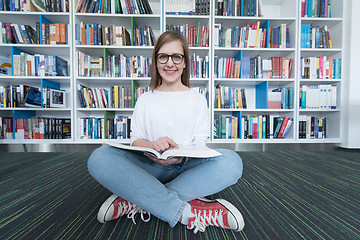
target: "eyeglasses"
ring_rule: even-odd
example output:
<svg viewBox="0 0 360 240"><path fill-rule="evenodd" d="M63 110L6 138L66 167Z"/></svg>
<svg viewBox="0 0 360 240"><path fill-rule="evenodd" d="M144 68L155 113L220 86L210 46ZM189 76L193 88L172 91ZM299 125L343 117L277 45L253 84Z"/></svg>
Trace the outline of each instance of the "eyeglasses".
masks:
<svg viewBox="0 0 360 240"><path fill-rule="evenodd" d="M170 56L174 64L181 64L183 61L185 56L181 54L174 54L170 55L163 53L161 53L156 55L157 61L162 64L166 64L168 61Z"/></svg>

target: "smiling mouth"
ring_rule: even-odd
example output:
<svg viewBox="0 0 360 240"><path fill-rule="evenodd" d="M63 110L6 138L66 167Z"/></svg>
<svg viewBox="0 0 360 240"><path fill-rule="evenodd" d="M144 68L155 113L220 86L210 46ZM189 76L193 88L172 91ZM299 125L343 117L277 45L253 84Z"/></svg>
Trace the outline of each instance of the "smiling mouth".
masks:
<svg viewBox="0 0 360 240"><path fill-rule="evenodd" d="M174 73L178 71L176 70L163 70L167 73L173 74Z"/></svg>

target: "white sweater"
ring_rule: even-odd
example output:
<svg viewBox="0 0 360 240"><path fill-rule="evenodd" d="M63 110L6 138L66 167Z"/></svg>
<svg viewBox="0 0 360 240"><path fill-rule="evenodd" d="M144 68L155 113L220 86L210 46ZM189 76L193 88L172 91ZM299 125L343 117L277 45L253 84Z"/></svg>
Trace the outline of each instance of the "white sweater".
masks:
<svg viewBox="0 0 360 240"><path fill-rule="evenodd" d="M149 141L156 141L158 138L166 136L175 141L178 145L195 144L205 144L209 137L210 128L209 125L209 113L206 100L204 96L194 90L174 92L161 92L155 90L142 94L137 101L131 121L131 144L137 139L143 139Z"/></svg>

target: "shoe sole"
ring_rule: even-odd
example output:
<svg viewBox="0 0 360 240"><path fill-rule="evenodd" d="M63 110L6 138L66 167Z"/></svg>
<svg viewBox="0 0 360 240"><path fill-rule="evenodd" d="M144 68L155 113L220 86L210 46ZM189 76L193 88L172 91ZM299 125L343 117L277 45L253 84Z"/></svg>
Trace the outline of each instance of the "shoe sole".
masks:
<svg viewBox="0 0 360 240"><path fill-rule="evenodd" d="M113 194L103 203L99 210L98 214L97 219L100 223L104 223L108 221L105 220L105 217L111 205L118 197L117 195Z"/></svg>
<svg viewBox="0 0 360 240"><path fill-rule="evenodd" d="M226 200L224 199L216 199L214 200L218 202L222 205L226 208L227 208L229 212L236 220L237 224L237 229L231 229L235 231L239 231L243 230L244 226L245 226L244 219L242 215L238 209L232 204ZM213 202L213 200L211 200L204 198L197 198L200 200L207 202ZM240 217L235 217L238 216Z"/></svg>

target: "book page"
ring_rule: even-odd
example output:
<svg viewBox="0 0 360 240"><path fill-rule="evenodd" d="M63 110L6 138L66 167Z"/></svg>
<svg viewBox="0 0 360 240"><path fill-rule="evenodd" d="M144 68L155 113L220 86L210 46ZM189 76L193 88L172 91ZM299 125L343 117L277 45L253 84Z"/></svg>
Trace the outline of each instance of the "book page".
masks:
<svg viewBox="0 0 360 240"><path fill-rule="evenodd" d="M156 157L160 159L166 159L174 157L184 157L203 158L212 157L221 155L222 154L212 149L205 146L197 145L180 145L178 149L174 148L169 149L164 151L165 152L160 153L155 150L150 148L133 146L123 144L109 141L106 141L105 144L107 144L111 146L123 149L136 151L147 152L152 154Z"/></svg>

